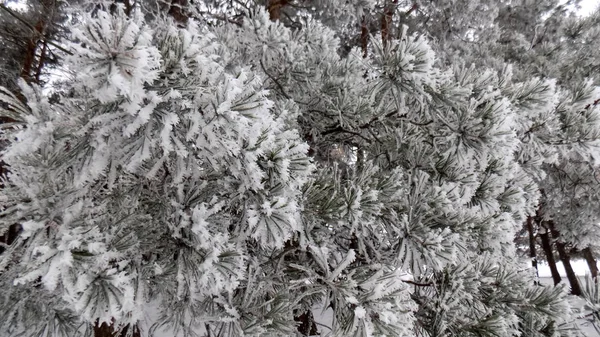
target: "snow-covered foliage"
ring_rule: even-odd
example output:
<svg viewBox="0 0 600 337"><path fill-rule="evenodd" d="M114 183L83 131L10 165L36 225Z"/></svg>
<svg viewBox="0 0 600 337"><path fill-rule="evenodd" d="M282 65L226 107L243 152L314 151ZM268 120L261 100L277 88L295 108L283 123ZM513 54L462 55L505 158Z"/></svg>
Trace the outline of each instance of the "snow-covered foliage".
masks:
<svg viewBox="0 0 600 337"><path fill-rule="evenodd" d="M74 29L74 55L70 64L75 75L72 94L52 106L37 88L23 85L29 111L18 116L25 127L14 132L14 141L2 157L11 167L10 184L2 190L5 208L3 223L22 223L23 231L11 257L21 256L20 261L10 268L16 286L31 287L37 283L62 300L60 305L87 322L114 322L118 325L137 322L145 302L156 296L162 297L165 320L171 323L186 319L228 322L242 315L231 297L246 279L247 265L258 253L253 244L268 250L279 248L300 229L301 189L312 169L307 153L308 146L288 123L290 111L276 105L265 96L258 77L247 69L228 70L219 63L221 48L211 33L192 25L184 29L173 27L157 32L145 26L142 18L100 12L83 20L82 28ZM212 306L199 315L195 311L208 300Z"/></svg>
<svg viewBox="0 0 600 337"><path fill-rule="evenodd" d="M361 15L355 14L334 31L339 14L327 15L336 2L327 2L321 7L299 12L303 27L286 27L259 5L246 13L241 22L227 20L219 25L191 19L183 24L168 17L144 15L143 6L127 14L121 7L108 11L96 8L82 16L65 45L72 54L64 61L72 76L58 102L49 100L39 87L21 83L23 101L2 89L0 111L17 121L4 129L3 138L10 142L2 157L10 166L9 178L1 190L0 234L15 223L22 227L19 237L0 255L1 327L11 335L48 335L90 334L103 322L130 335L146 315L149 302L160 311L151 329L140 331L144 337L164 328L176 335L241 336L287 336L311 334L316 307L333 310L330 336L578 336L565 289L535 285L532 271L524 270L512 240L528 216L534 215L542 198L552 219L572 218L575 209L591 214L600 127L595 99L598 94L592 80L562 88L555 80L514 76L510 66L498 69L455 63L448 67L438 56L440 43L402 27L385 44L372 37L367 58L359 47L342 54L340 40ZM587 184L562 184L564 171L580 174ZM564 208L564 190L571 192L578 208ZM492 18L499 10L478 2L468 8L483 8ZM581 233L560 229L569 240L581 240ZM338 8L360 14L353 1ZM578 220L591 234L600 235L591 223ZM445 1L449 11L464 2ZM199 6L188 9L191 14L205 10ZM443 6L430 12L442 15Z"/></svg>

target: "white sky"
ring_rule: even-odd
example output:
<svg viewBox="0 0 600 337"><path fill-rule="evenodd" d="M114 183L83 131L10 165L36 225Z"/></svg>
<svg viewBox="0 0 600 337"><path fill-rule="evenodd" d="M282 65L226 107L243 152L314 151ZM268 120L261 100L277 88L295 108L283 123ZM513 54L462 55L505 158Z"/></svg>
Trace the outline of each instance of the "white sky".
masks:
<svg viewBox="0 0 600 337"><path fill-rule="evenodd" d="M578 14L582 16L586 16L590 14L599 6L600 6L600 0L582 0L580 4L581 8L578 12Z"/></svg>

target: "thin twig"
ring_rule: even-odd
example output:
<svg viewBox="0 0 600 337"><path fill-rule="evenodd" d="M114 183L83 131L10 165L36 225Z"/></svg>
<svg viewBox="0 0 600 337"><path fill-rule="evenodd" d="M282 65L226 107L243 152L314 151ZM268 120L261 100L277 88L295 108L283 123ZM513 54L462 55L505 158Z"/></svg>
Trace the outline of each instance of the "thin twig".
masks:
<svg viewBox="0 0 600 337"><path fill-rule="evenodd" d="M407 280L401 280L405 283L406 283L417 286L426 287L433 286L433 283L418 283L413 281Z"/></svg>
<svg viewBox="0 0 600 337"><path fill-rule="evenodd" d="M224 15L219 16L218 14L207 12L209 11L202 11L198 13L203 16L207 16L213 19L227 22L235 25L239 27L242 27L242 23L226 16Z"/></svg>
<svg viewBox="0 0 600 337"><path fill-rule="evenodd" d="M346 133L350 134L355 135L365 140L369 143L371 143L371 139L368 138L357 132L345 129L341 126L337 126L337 127L325 130L322 134L323 136L326 135L334 133Z"/></svg>
<svg viewBox="0 0 600 337"><path fill-rule="evenodd" d="M287 99L291 99L291 98L285 91L282 85L268 72L267 71L265 66L261 59L259 59L259 64L260 62L261 67L264 72L279 88L281 92Z"/></svg>

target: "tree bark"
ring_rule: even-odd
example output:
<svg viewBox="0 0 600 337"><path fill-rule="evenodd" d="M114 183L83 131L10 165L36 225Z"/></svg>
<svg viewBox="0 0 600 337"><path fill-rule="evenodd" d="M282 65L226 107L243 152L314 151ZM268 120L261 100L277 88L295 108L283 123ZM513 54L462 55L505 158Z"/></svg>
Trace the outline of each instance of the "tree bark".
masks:
<svg viewBox="0 0 600 337"><path fill-rule="evenodd" d="M582 252L590 270L590 275L591 273L592 278L596 279L598 275L598 271L597 262L590 247L588 247L584 249L583 248Z"/></svg>
<svg viewBox="0 0 600 337"><path fill-rule="evenodd" d="M369 33L366 16L364 15L362 16L361 25L361 36L360 38L361 48L363 52L363 58L367 58L368 56L368 49Z"/></svg>
<svg viewBox="0 0 600 337"><path fill-rule="evenodd" d="M281 16L281 10L288 2L288 0L268 0L267 7L268 13L269 11L269 16L271 21L276 21L280 20Z"/></svg>
<svg viewBox="0 0 600 337"><path fill-rule="evenodd" d="M312 311L309 310L299 315L295 315L294 320L300 323L297 329L302 335L307 336L314 336L319 334L314 318Z"/></svg>
<svg viewBox="0 0 600 337"><path fill-rule="evenodd" d="M555 285L561 282L561 278L558 271L554 257L550 241L549 234L547 230L543 231L545 232L539 234L542 242L542 247L545 253L548 264L550 268L553 280Z"/></svg>
<svg viewBox="0 0 600 337"><path fill-rule="evenodd" d="M44 65L46 60L47 46L47 42L45 39L42 43L42 48L39 59L37 69L35 76L35 79L36 83L40 83L40 79Z"/></svg>
<svg viewBox="0 0 600 337"><path fill-rule="evenodd" d="M384 12L381 23L381 34L383 47L385 48L387 47L387 43L391 36L390 31L390 27L392 23L394 13L398 0L392 0L391 4L386 3Z"/></svg>
<svg viewBox="0 0 600 337"><path fill-rule="evenodd" d="M57 2L52 0L40 0L41 8L41 12L36 23L33 27L32 35L27 42L27 47L24 54L23 63L20 76L28 82L34 81L39 83L39 77L46 61L47 38L45 36L48 23L52 22L54 13L56 10ZM41 40L43 43L43 49L36 63L36 57Z"/></svg>
<svg viewBox="0 0 600 337"><path fill-rule="evenodd" d="M29 83L32 79L32 71L35 60L35 56L37 51L38 42L41 35L43 31L45 25L45 21L42 16L38 21L35 26L35 32L33 32L31 37L27 43L27 48L24 55L23 64L21 71L21 77Z"/></svg>
<svg viewBox="0 0 600 337"><path fill-rule="evenodd" d="M527 219L527 226L529 237L529 244L530 254L532 265L532 266L536 271L536 275L538 275L538 265L537 260L536 245L536 241L534 231L534 219L531 215Z"/></svg>
<svg viewBox="0 0 600 337"><path fill-rule="evenodd" d="M112 324L110 325L105 322L99 325L98 320L94 326L94 337L114 337L114 333L113 329Z"/></svg>
<svg viewBox="0 0 600 337"><path fill-rule="evenodd" d="M130 324L126 325L120 332L116 331L114 324L108 324L104 321L101 325L97 320L93 329L94 333L94 337L127 337L129 332ZM129 336L134 337L141 337L141 333L137 325L134 325L133 330Z"/></svg>
<svg viewBox="0 0 600 337"><path fill-rule="evenodd" d="M20 231L20 225L16 224L14 224L10 226L6 233L0 236L0 243L6 244L7 245L11 245L17 237ZM0 254L4 253L5 248L1 245L0 246Z"/></svg>
<svg viewBox="0 0 600 337"><path fill-rule="evenodd" d="M136 2L137 1L133 0L133 2L129 0L114 0L114 1L110 6L109 8L111 13L114 13L117 9L119 7L117 7L119 3L123 4L124 8L123 9L126 16L130 17L134 6L135 6Z"/></svg>
<svg viewBox="0 0 600 337"><path fill-rule="evenodd" d="M558 240L560 233L556 230L552 221L548 221L552 236L555 241L556 247L559 254L559 257L565 269L571 288L571 293L574 295L581 296L581 289L577 278L575 274L570 261L570 257L566 250L566 244Z"/></svg>
<svg viewBox="0 0 600 337"><path fill-rule="evenodd" d="M175 21L184 26L187 24L189 18L187 13L184 8L188 5L188 0L171 0L170 6L168 12L169 15L175 19Z"/></svg>
<svg viewBox="0 0 600 337"><path fill-rule="evenodd" d="M581 289L577 278L572 267L568 253L566 251L564 243L557 241L556 245L559 256L564 267L571 287L571 293L574 295L581 296Z"/></svg>

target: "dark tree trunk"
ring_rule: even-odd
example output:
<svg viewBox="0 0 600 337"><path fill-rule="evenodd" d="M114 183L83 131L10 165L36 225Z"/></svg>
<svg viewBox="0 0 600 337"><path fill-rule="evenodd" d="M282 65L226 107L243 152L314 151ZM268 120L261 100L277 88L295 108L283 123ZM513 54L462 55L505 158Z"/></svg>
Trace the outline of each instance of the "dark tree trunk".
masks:
<svg viewBox="0 0 600 337"><path fill-rule="evenodd" d="M574 295L581 296L581 289L577 278L572 267L569 256L565 248L565 244L557 241L556 244L557 250L562 263L563 263L567 277L571 286L571 293Z"/></svg>
<svg viewBox="0 0 600 337"><path fill-rule="evenodd" d="M536 242L534 230L534 217L530 216L527 219L527 226L529 237L529 243L530 255L532 263L532 267L536 269L536 275L538 275L538 266L537 259L536 246Z"/></svg>
<svg viewBox="0 0 600 337"><path fill-rule="evenodd" d="M299 315L296 315L294 318L295 321L300 323L297 329L302 335L307 336L312 336L319 335L312 311L309 310Z"/></svg>
<svg viewBox="0 0 600 337"><path fill-rule="evenodd" d="M550 268L553 280L555 285L561 282L561 278L558 271L554 257L548 231L547 230L539 234L542 242L542 247L546 256L547 261Z"/></svg>
<svg viewBox="0 0 600 337"><path fill-rule="evenodd" d="M357 151L356 149L357 156L357 160L356 165L359 170L361 170L364 168L365 158L365 154L361 147L357 145Z"/></svg>
<svg viewBox="0 0 600 337"><path fill-rule="evenodd" d="M17 237L20 231L20 227L18 224L14 224L10 226L8 230L5 234L0 236L0 243L2 243L6 245L11 245ZM1 245L0 246L0 254L4 252L5 248Z"/></svg>
<svg viewBox="0 0 600 337"><path fill-rule="evenodd" d="M552 221L548 221L552 236L555 241L556 247L559 254L559 257L565 269L571 288L571 293L574 295L581 296L581 289L576 275L575 274L570 261L570 257L566 249L566 244L558 240L560 233L556 230Z"/></svg>
<svg viewBox="0 0 600 337"><path fill-rule="evenodd" d="M361 25L361 36L360 38L361 48L363 52L363 58L367 58L368 56L368 49L369 33L366 16L364 15L362 16Z"/></svg>
<svg viewBox="0 0 600 337"><path fill-rule="evenodd" d="M188 14L185 9L186 8L188 4L188 0L172 0L170 6L168 13L172 17L180 24L182 25L186 25L189 19Z"/></svg>
<svg viewBox="0 0 600 337"><path fill-rule="evenodd" d="M39 39L39 37L43 30L45 24L43 19L40 19L35 26L35 32L32 32L32 36L27 43L27 48L24 55L23 64L21 72L21 77L27 81L31 81L32 77L32 71L35 60L35 56L37 51L37 47Z"/></svg>
<svg viewBox="0 0 600 337"><path fill-rule="evenodd" d="M44 40L42 43L42 48L38 63L37 70L35 75L35 79L36 83L40 83L40 79L42 72L42 70L44 66L46 61L47 45L47 41Z"/></svg>
<svg viewBox="0 0 600 337"><path fill-rule="evenodd" d="M383 16L381 22L381 30L382 44L385 49L389 40L391 35L390 28L393 18L394 11L395 11L398 0L392 0L391 3L385 3L385 8Z"/></svg>
<svg viewBox="0 0 600 337"><path fill-rule="evenodd" d="M129 0L114 0L114 1L109 8L111 13L114 13L116 11L118 4L123 4L123 8L124 12L128 17L130 16L134 6L136 2L137 1L133 0L133 2Z"/></svg>
<svg viewBox="0 0 600 337"><path fill-rule="evenodd" d="M57 5L55 1L43 0L41 2L42 7L42 11L35 25L30 38L27 42L27 47L24 55L23 56L23 65L21 71L21 77L28 82L39 82L39 78L46 61L46 50L47 46L45 34L48 22L52 22L52 13L54 13ZM37 67L36 64L36 57L40 41L43 41L43 50L40 56L37 60Z"/></svg>
<svg viewBox="0 0 600 337"><path fill-rule="evenodd" d="M286 0L269 0L267 4L267 9L269 13L270 20L275 21L280 20L281 16L281 9L285 6L287 5L288 1Z"/></svg>
<svg viewBox="0 0 600 337"><path fill-rule="evenodd" d="M128 336L128 333L130 328L129 324L124 327L120 332L114 326L114 324L108 324L105 322L99 325L97 320L93 328L94 332L94 337L125 337L129 336L134 337L141 337L141 333L137 325L134 325L133 330Z"/></svg>
<svg viewBox="0 0 600 337"><path fill-rule="evenodd" d="M597 262L590 247L586 247L582 252L590 270L590 271L592 278L596 279L598 274L598 271Z"/></svg>
<svg viewBox="0 0 600 337"><path fill-rule="evenodd" d="M113 324L109 325L107 323L103 323L99 326L98 321L94 326L94 337L114 337L114 333L112 325Z"/></svg>

